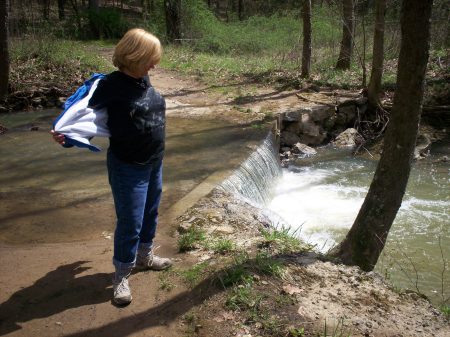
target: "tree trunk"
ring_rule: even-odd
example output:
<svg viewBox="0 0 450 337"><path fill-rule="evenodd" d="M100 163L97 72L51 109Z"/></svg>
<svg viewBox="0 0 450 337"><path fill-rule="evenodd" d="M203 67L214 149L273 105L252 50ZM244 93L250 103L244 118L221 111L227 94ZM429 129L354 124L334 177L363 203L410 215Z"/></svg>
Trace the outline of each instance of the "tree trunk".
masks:
<svg viewBox="0 0 450 337"><path fill-rule="evenodd" d="M8 0L0 0L0 23L1 21L0 30L0 101L6 99L8 93L10 61L9 56L9 47L8 20L8 16L9 8Z"/></svg>
<svg viewBox="0 0 450 337"><path fill-rule="evenodd" d="M372 67L369 85L368 88L368 102L370 110L375 110L379 104L379 97L381 90L381 86L383 70L384 52L384 34L385 22L386 0L377 0L376 5L376 11L375 26L373 50L373 54Z"/></svg>
<svg viewBox="0 0 450 337"><path fill-rule="evenodd" d="M43 0L42 3L43 19L47 21L49 20L50 4L50 0Z"/></svg>
<svg viewBox="0 0 450 337"><path fill-rule="evenodd" d="M65 0L59 0L57 1L58 7L58 16L60 21L64 20L65 18Z"/></svg>
<svg viewBox="0 0 450 337"><path fill-rule="evenodd" d="M238 17L241 22L244 18L244 0L238 0Z"/></svg>
<svg viewBox="0 0 450 337"><path fill-rule="evenodd" d="M81 18L78 7L77 0L69 0L71 5L74 12L77 25L78 31L80 32L82 31L82 27Z"/></svg>
<svg viewBox="0 0 450 337"><path fill-rule="evenodd" d="M169 40L174 43L179 43L181 38L181 0L165 0L165 10L166 24L167 36Z"/></svg>
<svg viewBox="0 0 450 337"><path fill-rule="evenodd" d="M98 24L97 19L95 14L98 13L99 9L99 0L90 0L88 1L89 11L89 24L92 36L92 38L97 39L101 38L102 35L101 26Z"/></svg>
<svg viewBox="0 0 450 337"><path fill-rule="evenodd" d="M362 79L362 87L365 88L367 84L367 77L366 58L366 36L365 15L362 15L362 23L363 41L362 50L361 65L363 73L362 74L363 78Z"/></svg>
<svg viewBox="0 0 450 337"><path fill-rule="evenodd" d="M408 180L416 141L422 103L424 79L428 58L430 34L430 18L432 6L432 0L404 0L402 4L401 26L402 36L398 66L397 83L390 123L387 128L384 143L383 151L367 195L356 219L345 239L331 254L341 260L344 264L357 265L366 271L373 270L384 247L389 231L401 204Z"/></svg>
<svg viewBox="0 0 450 337"><path fill-rule="evenodd" d="M89 10L97 12L99 8L99 0L89 0L88 5L89 3Z"/></svg>
<svg viewBox="0 0 450 337"><path fill-rule="evenodd" d="M354 9L353 0L343 0L343 32L340 51L336 67L336 69L349 69L350 67L351 59L353 48L354 19Z"/></svg>
<svg viewBox="0 0 450 337"><path fill-rule="evenodd" d="M312 33L311 24L311 0L303 0L303 8L302 12L303 20L303 41L302 62L302 66L301 77L306 78L310 78L311 58L312 47L311 44L311 37Z"/></svg>

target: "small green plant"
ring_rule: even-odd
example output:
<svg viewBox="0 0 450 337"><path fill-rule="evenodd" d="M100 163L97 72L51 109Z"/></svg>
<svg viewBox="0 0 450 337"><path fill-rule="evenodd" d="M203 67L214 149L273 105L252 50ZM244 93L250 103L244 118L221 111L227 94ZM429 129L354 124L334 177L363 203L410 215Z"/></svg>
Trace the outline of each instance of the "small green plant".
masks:
<svg viewBox="0 0 450 337"><path fill-rule="evenodd" d="M212 250L216 253L223 254L227 254L225 253L231 252L235 250L235 245L232 240L226 239L220 239L216 241L215 241L212 246Z"/></svg>
<svg viewBox="0 0 450 337"><path fill-rule="evenodd" d="M278 277L282 277L284 273L284 266L279 260L275 259L266 252L259 252L256 256L254 263L254 267L260 272L264 274Z"/></svg>
<svg viewBox="0 0 450 337"><path fill-rule="evenodd" d="M444 315L447 319L450 319L450 305L447 304L443 304L440 308L440 310Z"/></svg>
<svg viewBox="0 0 450 337"><path fill-rule="evenodd" d="M261 302L264 296L251 288L247 286L240 285L234 288L229 296L226 301L225 305L228 309L233 310L248 311L255 314L259 311Z"/></svg>
<svg viewBox="0 0 450 337"><path fill-rule="evenodd" d="M206 273L209 267L209 265L207 262L203 262L196 265L189 269L180 272L180 275L183 279L190 287L194 287L198 282Z"/></svg>
<svg viewBox="0 0 450 337"><path fill-rule="evenodd" d="M264 125L265 124L259 123L254 123L256 124L251 124L251 127L254 129L260 130L263 129Z"/></svg>
<svg viewBox="0 0 450 337"><path fill-rule="evenodd" d="M175 284L172 282L170 278L172 271L168 270L164 270L166 271L161 272L158 277L160 285L159 288L166 291L170 291L175 288Z"/></svg>
<svg viewBox="0 0 450 337"><path fill-rule="evenodd" d="M188 231L180 236L178 240L178 248L180 252L183 252L195 249L199 244L200 243L205 241L206 237L205 232L201 229L195 226L191 226Z"/></svg>
<svg viewBox="0 0 450 337"><path fill-rule="evenodd" d="M288 331L288 336L291 337L303 337L304 335L304 329L303 327L301 328L290 328Z"/></svg>
<svg viewBox="0 0 450 337"><path fill-rule="evenodd" d="M218 280L221 285L225 288L236 285L251 285L253 282L253 278L248 269L244 266L239 264L240 265L235 265L225 270L218 276Z"/></svg>
<svg viewBox="0 0 450 337"><path fill-rule="evenodd" d="M278 253L286 253L304 251L312 248L304 245L299 239L295 237L295 233L291 233L290 229L283 228L281 229L262 230L262 235L264 239L262 245L268 247L272 249Z"/></svg>
<svg viewBox="0 0 450 337"><path fill-rule="evenodd" d="M237 285L251 285L253 282L253 277L251 274L248 261L249 261L249 256L247 252L239 252L234 254L233 258L233 262L231 266L223 270L217 277L218 282L225 288Z"/></svg>

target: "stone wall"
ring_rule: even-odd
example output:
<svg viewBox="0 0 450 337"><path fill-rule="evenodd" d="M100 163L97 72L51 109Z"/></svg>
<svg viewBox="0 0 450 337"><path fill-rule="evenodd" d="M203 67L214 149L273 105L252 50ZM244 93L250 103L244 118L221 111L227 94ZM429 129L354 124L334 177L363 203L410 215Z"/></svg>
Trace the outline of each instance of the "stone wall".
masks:
<svg viewBox="0 0 450 337"><path fill-rule="evenodd" d="M358 114L362 114L366 108L366 99L362 97L338 98L335 103L328 97L328 102L325 100L314 102L309 101L307 104L301 104L297 107L290 108L286 111L281 113L281 146L286 146L291 147L297 143L301 143L314 146L324 144L335 139L335 137L348 128L354 127Z"/></svg>

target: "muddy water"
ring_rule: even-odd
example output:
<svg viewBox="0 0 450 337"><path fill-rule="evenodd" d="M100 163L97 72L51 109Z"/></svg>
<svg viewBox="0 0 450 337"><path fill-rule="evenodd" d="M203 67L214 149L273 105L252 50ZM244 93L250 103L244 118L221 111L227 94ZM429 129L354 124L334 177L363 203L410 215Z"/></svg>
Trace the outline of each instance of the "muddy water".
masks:
<svg viewBox="0 0 450 337"><path fill-rule="evenodd" d="M392 226L385 249L377 265L376 269L397 286L420 291L433 299L434 303L439 304L450 298L450 163L438 161L442 156L450 154L450 143L441 143L433 148L431 157L426 160L416 162L413 166L403 203ZM282 216L296 234L313 245L319 250L325 252L345 237L357 214L366 194L376 167L376 162L353 157L348 153L328 148L321 148L317 157L301 159L293 166L283 172L283 176L277 188L276 195L269 206L271 210Z"/></svg>
<svg viewBox="0 0 450 337"><path fill-rule="evenodd" d="M105 157L108 140L101 138L94 139L93 143L103 148L101 153L93 153L85 149L65 149L52 142L48 132L51 122L59 111L45 111L38 113L22 113L10 115L0 115L0 123L10 130L0 137L0 242L21 244L28 243L40 243L63 242L93 239L112 235L115 220L114 209L106 174ZM167 118L167 146L164 168L163 198L161 208L161 215L212 174L222 173L227 174L233 169L249 154L251 148L262 139L262 131L251 128L210 121ZM29 131L32 126L38 127L38 131Z"/></svg>

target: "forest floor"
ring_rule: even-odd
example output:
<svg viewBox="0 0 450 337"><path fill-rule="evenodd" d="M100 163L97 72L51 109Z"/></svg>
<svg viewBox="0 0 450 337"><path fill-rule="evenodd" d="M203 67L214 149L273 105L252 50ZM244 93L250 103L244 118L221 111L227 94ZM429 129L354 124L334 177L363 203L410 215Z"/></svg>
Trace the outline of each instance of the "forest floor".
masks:
<svg viewBox="0 0 450 337"><path fill-rule="evenodd" d="M248 336L384 336L388 337L450 336L450 321L425 299L413 292L402 292L387 284L379 275L332 263L279 233L269 234L268 221L255 207L214 189L179 217L162 216L156 243L161 246L157 253L175 258L175 266L167 272L141 272L133 274L130 279L134 300L129 306L118 308L111 303L112 243L110 239L95 239L84 242L32 245L0 245L0 335L15 336L156 336L165 337L188 336ZM217 86L209 86L192 77L157 68L151 77L152 83L167 98L169 115L190 118L206 118L264 127L269 115L299 104L296 90L286 91L240 82ZM191 240L188 252L178 252L180 238Z"/></svg>

